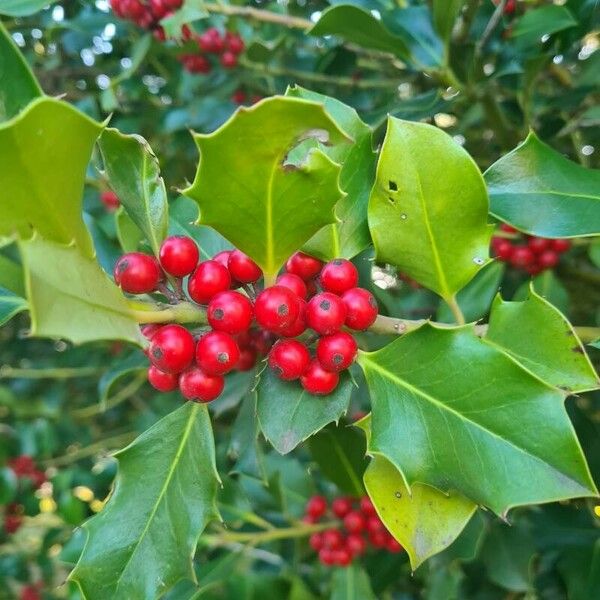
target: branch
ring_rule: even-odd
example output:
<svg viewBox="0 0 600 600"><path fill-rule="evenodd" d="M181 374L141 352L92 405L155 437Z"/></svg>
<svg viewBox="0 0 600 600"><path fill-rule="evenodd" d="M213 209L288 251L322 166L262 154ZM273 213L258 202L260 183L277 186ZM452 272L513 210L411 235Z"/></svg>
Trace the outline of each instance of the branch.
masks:
<svg viewBox="0 0 600 600"><path fill-rule="evenodd" d="M223 5L212 3L204 3L202 7L209 12L231 16L236 16L245 17L253 20L282 25L286 27L304 30L311 28L313 24L310 20L286 14L281 14L265 10L242 6Z"/></svg>

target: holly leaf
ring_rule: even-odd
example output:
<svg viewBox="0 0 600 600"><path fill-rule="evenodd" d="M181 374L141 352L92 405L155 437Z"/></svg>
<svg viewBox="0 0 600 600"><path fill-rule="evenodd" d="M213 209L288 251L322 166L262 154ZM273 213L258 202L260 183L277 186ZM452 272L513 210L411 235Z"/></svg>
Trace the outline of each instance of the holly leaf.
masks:
<svg viewBox="0 0 600 600"><path fill-rule="evenodd" d="M26 300L11 291L0 286L0 326L2 326L17 314L28 309L28 304Z"/></svg>
<svg viewBox="0 0 600 600"><path fill-rule="evenodd" d="M172 14L161 20L161 25L164 29L167 37L173 37L177 38L181 37L181 30L183 26L199 19L206 18L209 14L204 7L204 0L186 0L181 7Z"/></svg>
<svg viewBox="0 0 600 600"><path fill-rule="evenodd" d="M13 119L0 124L0 186L3 192L0 204L0 235L16 235L21 238L31 238L36 230L44 239L68 245L74 241L81 252L91 258L94 252L91 238L82 218L82 196L86 170L95 141L103 126L66 103L53 99L44 97L33 101Z"/></svg>
<svg viewBox="0 0 600 600"><path fill-rule="evenodd" d="M261 376L257 391L257 408L260 427L265 437L279 453L286 454L292 451L296 446L331 422L336 422L347 411L353 384L347 373L342 374L338 386L331 394L324 396L316 396L305 391L300 385L298 381L288 382L279 379L271 369L266 368Z"/></svg>
<svg viewBox="0 0 600 600"><path fill-rule="evenodd" d="M0 14L1 14L13 17L22 17L31 15L56 2L58 0L2 0L0 7Z"/></svg>
<svg viewBox="0 0 600 600"><path fill-rule="evenodd" d="M43 95L43 92L31 71L26 61L2 23L0 23L0 122L10 119L17 114L36 98Z"/></svg>
<svg viewBox="0 0 600 600"><path fill-rule="evenodd" d="M493 305L486 340L498 346L542 380L569 393L583 392L598 389L600 382L586 353L572 326L560 311L546 300L537 294L531 285L529 297L524 302L514 302L504 301L498 294Z"/></svg>
<svg viewBox="0 0 600 600"><path fill-rule="evenodd" d="M333 160L342 165L340 176L340 186L346 195L339 200L335 208L338 222L325 227L309 240L304 247L305 252L327 261L337 257L352 258L372 244L367 221L367 205L375 174L376 155L373 151L373 133L371 128L362 121L354 109L336 99L295 86L286 90L286 96L297 97L322 103L328 115L338 124L339 128L347 132L354 140L352 144L342 144L328 147L319 143L319 148Z"/></svg>
<svg viewBox="0 0 600 600"><path fill-rule="evenodd" d="M491 200L491 213L499 219L512 225L529 234L550 238L599 235L600 231L600 170L587 169L569 160L542 141L531 131L526 140L511 152L500 159L484 173Z"/></svg>
<svg viewBox="0 0 600 600"><path fill-rule="evenodd" d="M456 493L445 494L436 489L425 484L414 483L409 491L406 486L402 475L394 465L382 456L375 455L365 473L364 482L368 493L381 519L390 533L407 551L413 571L417 569L425 560L447 548L458 536L470 520L476 509L475 503Z"/></svg>
<svg viewBox="0 0 600 600"><path fill-rule="evenodd" d="M357 599L364 600L376 600L376 597L372 589L369 577L365 571L357 565L351 565L345 568L335 570L331 581L332 589L330 600L353 600Z"/></svg>
<svg viewBox="0 0 600 600"><path fill-rule="evenodd" d="M179 580L185 578L196 581L192 560L200 534L210 520L219 518L216 502L216 494L219 481L215 466L214 443L210 420L206 406L188 402L150 428L125 449L116 454L119 470L112 495L104 509L84 525L88 538L80 559L69 578L77 583L86 600L146 598L150 600L159 597Z"/></svg>
<svg viewBox="0 0 600 600"><path fill-rule="evenodd" d="M136 351L124 358L120 357L111 364L109 369L103 374L98 382L98 395L101 404L105 405L115 385L127 376L144 372L148 370L148 359L142 352Z"/></svg>
<svg viewBox="0 0 600 600"><path fill-rule="evenodd" d="M372 403L372 434L370 446L373 453L384 455L401 472L409 489L417 482L427 484L441 491L454 490L476 503L490 507L495 513L504 515L515 506L597 495L587 464L563 405L564 393L544 383L524 369L504 352L475 335L472 326L443 329L428 324L403 336L375 353L359 353L359 362L366 376Z"/></svg>
<svg viewBox="0 0 600 600"><path fill-rule="evenodd" d="M153 251L157 256L162 242L167 235L168 221L168 211L167 196L164 182L160 175L158 160L146 140L142 136L121 134L117 129L107 128L99 139L99 147L102 155L105 171L111 186L127 213L147 238Z"/></svg>
<svg viewBox="0 0 600 600"><path fill-rule="evenodd" d="M449 41L455 22L466 0L433 0L433 22L438 33L447 45Z"/></svg>
<svg viewBox="0 0 600 600"><path fill-rule="evenodd" d="M447 300L451 300L457 291L466 285L488 260L488 248L492 229L487 223L488 201L483 178L470 156L444 132L427 124L404 121L390 117L377 168L376 181L371 193L368 211L369 224L378 261L396 265L402 272Z"/></svg>
<svg viewBox="0 0 600 600"><path fill-rule="evenodd" d="M344 141L346 136L318 103L287 97L272 97L247 108L240 108L227 123L210 135L193 135L200 153L200 162L193 185L183 192L200 204L200 223L211 226L258 263L267 275L274 275L289 256L300 247L322 227L335 221L333 207L343 194L338 185L340 167L318 149L311 149L299 165L286 162L287 153L303 138L314 137L336 143Z"/></svg>
<svg viewBox="0 0 600 600"><path fill-rule="evenodd" d="M527 10L521 17L516 20L512 29L511 37L518 46L525 47L537 44L541 44L543 36L549 35L576 26L577 22L570 11L565 6L551 5Z"/></svg>
<svg viewBox="0 0 600 600"><path fill-rule="evenodd" d="M31 317L31 332L33 336L64 338L76 343L83 343L89 341L123 339L142 345L144 341L137 323L131 314L126 299L97 263L83 254L74 246L63 246L35 237L28 241L20 242L20 250L24 268L26 287Z"/></svg>

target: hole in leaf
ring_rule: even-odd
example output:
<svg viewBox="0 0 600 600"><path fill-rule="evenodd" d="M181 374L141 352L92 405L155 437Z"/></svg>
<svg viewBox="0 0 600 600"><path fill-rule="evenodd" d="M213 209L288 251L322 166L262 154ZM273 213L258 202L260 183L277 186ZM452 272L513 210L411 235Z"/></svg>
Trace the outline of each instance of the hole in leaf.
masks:
<svg viewBox="0 0 600 600"><path fill-rule="evenodd" d="M392 191L397 191L398 189L397 183L394 181L390 180L388 184L389 190Z"/></svg>

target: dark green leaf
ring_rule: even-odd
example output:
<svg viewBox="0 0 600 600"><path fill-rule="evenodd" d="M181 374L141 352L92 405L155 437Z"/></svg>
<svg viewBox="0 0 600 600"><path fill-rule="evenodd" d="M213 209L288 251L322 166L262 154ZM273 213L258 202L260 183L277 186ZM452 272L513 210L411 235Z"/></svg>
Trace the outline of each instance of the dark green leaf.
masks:
<svg viewBox="0 0 600 600"><path fill-rule="evenodd" d="M129 375L146 371L148 367L148 359L142 352L137 351L124 358L120 356L101 377L98 383L98 394L101 403L105 403L111 393L114 386L117 383L123 378Z"/></svg>
<svg viewBox="0 0 600 600"><path fill-rule="evenodd" d="M541 296L564 313L568 313L570 303L569 298L569 294L559 278L555 275L553 270L546 270L532 279L531 282L526 281L517 289L512 299L516 301L521 301L526 300L530 293L532 283L535 291Z"/></svg>
<svg viewBox="0 0 600 600"><path fill-rule="evenodd" d="M460 12L462 7L465 3L465 0L433 0L433 19L436 30L444 41L448 43L456 20Z"/></svg>
<svg viewBox="0 0 600 600"><path fill-rule="evenodd" d="M171 15L160 21L168 37L180 38L182 26L202 18L207 17L209 13L205 10L203 0L185 0L181 8Z"/></svg>
<svg viewBox="0 0 600 600"><path fill-rule="evenodd" d="M367 574L359 565L352 565L348 567L335 570L332 579L332 593L329 600L376 600Z"/></svg>
<svg viewBox="0 0 600 600"><path fill-rule="evenodd" d="M57 0L3 0L0 3L0 14L1 14L13 17L22 17L31 15L41 10L41 9L54 3Z"/></svg>
<svg viewBox="0 0 600 600"><path fill-rule="evenodd" d="M0 287L0 326L4 324L17 314L28 309L28 304L26 300L7 289Z"/></svg>
<svg viewBox="0 0 600 600"><path fill-rule="evenodd" d="M567 587L569 600L587 600L600 596L600 541L596 541L594 544L587 548L581 549L570 550L562 555L558 563L558 569L565 581Z"/></svg>
<svg viewBox="0 0 600 600"><path fill-rule="evenodd" d="M565 6L551 5L538 8L533 8L528 10L516 21L512 30L511 38L521 47L533 45L541 42L543 36L548 36L552 34L577 25L577 22L570 11Z"/></svg>

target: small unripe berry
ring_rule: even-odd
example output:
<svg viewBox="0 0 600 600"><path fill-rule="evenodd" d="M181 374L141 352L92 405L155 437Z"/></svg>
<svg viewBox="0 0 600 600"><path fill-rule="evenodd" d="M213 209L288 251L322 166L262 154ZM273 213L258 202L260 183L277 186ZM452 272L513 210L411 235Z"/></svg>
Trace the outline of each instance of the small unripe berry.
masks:
<svg viewBox="0 0 600 600"><path fill-rule="evenodd" d="M154 292L162 277L162 273L158 261L153 257L144 253L133 252L121 256L117 262L114 269L114 277L116 284L120 286L123 291L133 294L141 294Z"/></svg>
<svg viewBox="0 0 600 600"><path fill-rule="evenodd" d="M221 393L224 387L224 379L222 375L211 375L207 374L198 367L192 367L181 374L179 380L179 387L183 396L188 400L204 403L210 402L218 397Z"/></svg>
<svg viewBox="0 0 600 600"><path fill-rule="evenodd" d="M307 294L307 287L305 282L298 276L294 274L290 273L284 273L277 278L276 285L285 287L289 289L301 299L306 300Z"/></svg>
<svg viewBox="0 0 600 600"><path fill-rule="evenodd" d="M209 260L199 264L190 277L188 283L188 292L192 300L200 304L207 304L213 297L219 293L229 289L231 285L231 277L228 269L218 262L213 260Z"/></svg>
<svg viewBox="0 0 600 600"><path fill-rule="evenodd" d="M338 518L343 518L352 511L352 502L349 498L343 497L337 497L332 503L332 511Z"/></svg>
<svg viewBox="0 0 600 600"><path fill-rule="evenodd" d="M310 393L316 395L326 395L332 392L336 387L339 381L339 374L324 370L316 359L314 359L300 378L300 382L303 388Z"/></svg>
<svg viewBox="0 0 600 600"><path fill-rule="evenodd" d="M148 355L151 362L160 370L167 373L179 373L191 365L194 357L195 345L192 334L182 326L176 324L172 324L161 327L154 335L151 340Z"/></svg>
<svg viewBox="0 0 600 600"><path fill-rule="evenodd" d="M262 291L256 299L255 306L255 310L256 318L261 327L269 331L277 333L293 324L296 320L300 311L300 300L290 289L280 286L273 286Z"/></svg>
<svg viewBox="0 0 600 600"><path fill-rule="evenodd" d="M324 515L327 509L327 500L323 496L315 495L310 498L306 506L305 513L309 515L318 519Z"/></svg>
<svg viewBox="0 0 600 600"><path fill-rule="evenodd" d="M175 390L178 386L179 375L174 373L167 373L160 370L155 366L151 365L148 370L148 381L156 390L163 392L169 392Z"/></svg>
<svg viewBox="0 0 600 600"><path fill-rule="evenodd" d="M328 292L323 292L313 297L308 303L306 310L306 325L321 335L329 335L340 330L344 324L347 314L346 308L339 296Z"/></svg>
<svg viewBox="0 0 600 600"><path fill-rule="evenodd" d="M240 357L240 351L236 342L229 334L219 331L212 331L203 335L198 342L196 346L196 361L199 367L206 373L210 375L222 375L227 373L235 368Z"/></svg>
<svg viewBox="0 0 600 600"><path fill-rule="evenodd" d="M317 276L320 272L324 263L318 259L301 252L297 252L289 258L286 264L286 271L294 274L307 281Z"/></svg>
<svg viewBox="0 0 600 600"><path fill-rule="evenodd" d="M274 345L269 354L268 364L275 371L279 378L288 381L298 379L304 372L307 368L310 362L310 354L305 345L296 340L280 340Z"/></svg>
<svg viewBox="0 0 600 600"><path fill-rule="evenodd" d="M160 247L159 258L162 268L168 273L176 277L184 277L192 273L198 264L199 256L199 252L198 247L192 238L185 236L172 236L165 239Z"/></svg>
<svg viewBox="0 0 600 600"><path fill-rule="evenodd" d="M331 335L320 338L317 344L316 355L322 367L327 370L338 372L346 369L351 365L355 358L358 350L358 346L354 338L351 334L344 332L338 332Z"/></svg>
<svg viewBox="0 0 600 600"><path fill-rule="evenodd" d="M326 264L322 269L319 279L323 290L339 295L350 289L355 287L358 283L358 272L355 266L349 261L345 259L335 259Z"/></svg>
<svg viewBox="0 0 600 600"><path fill-rule="evenodd" d="M365 330L373 324L377 317L378 311L377 302L374 297L369 291L362 288L354 288L349 290L342 295L342 300L347 311L345 323L349 328L356 330Z"/></svg>
<svg viewBox="0 0 600 600"><path fill-rule="evenodd" d="M253 283L262 277L262 271L258 265L249 257L241 251L236 249L229 254L228 261L228 268L232 277L237 281L241 283Z"/></svg>
<svg viewBox="0 0 600 600"><path fill-rule="evenodd" d="M223 291L213 297L208 306L207 311L207 315L208 321L212 328L218 331L223 331L230 334L236 334L246 330L250 327L253 316L253 309L252 304L249 299L238 292L234 291Z"/></svg>

